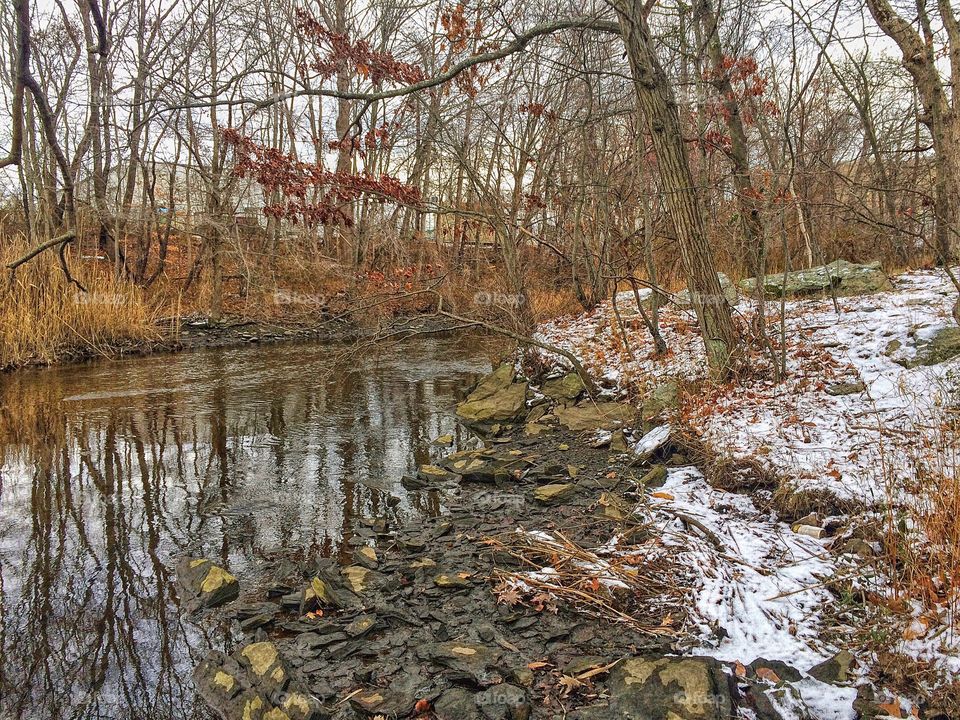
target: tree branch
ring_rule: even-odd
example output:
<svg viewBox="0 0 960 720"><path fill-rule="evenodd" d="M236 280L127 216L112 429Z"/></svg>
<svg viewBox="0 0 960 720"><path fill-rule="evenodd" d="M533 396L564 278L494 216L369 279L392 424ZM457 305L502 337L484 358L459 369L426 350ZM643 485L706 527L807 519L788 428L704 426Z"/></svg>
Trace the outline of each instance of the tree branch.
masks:
<svg viewBox="0 0 960 720"><path fill-rule="evenodd" d="M75 230L69 230L69 231L48 240L40 244L24 255L6 265L9 270L14 271L20 266L28 262L45 251L58 246L64 246L77 238Z"/></svg>
<svg viewBox="0 0 960 720"><path fill-rule="evenodd" d="M620 28L618 23L593 16L582 16L538 24L516 37L512 41L500 48L468 57L453 66L445 72L419 82L392 89L370 93L318 88L307 88L277 94L271 97L258 100L245 98L223 101L201 101L166 107L166 111L201 108L208 109L213 105L251 105L256 109L263 109L299 97L319 96L370 103L405 96L447 83L473 66L498 60L523 50L536 38L567 29L587 29L620 35Z"/></svg>

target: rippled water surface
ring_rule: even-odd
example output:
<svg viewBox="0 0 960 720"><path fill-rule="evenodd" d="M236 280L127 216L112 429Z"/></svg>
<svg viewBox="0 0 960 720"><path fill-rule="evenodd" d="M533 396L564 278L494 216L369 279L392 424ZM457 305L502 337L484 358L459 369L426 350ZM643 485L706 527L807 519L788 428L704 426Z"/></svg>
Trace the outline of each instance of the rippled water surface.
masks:
<svg viewBox="0 0 960 720"><path fill-rule="evenodd" d="M456 393L472 375L490 370L483 340L464 338L420 339L335 363L341 349L315 345L285 345L195 352L0 376L0 718L206 718L193 694L189 672L209 648L223 646L229 629L186 618L177 607L172 569L178 557L188 553L220 559L246 583L266 582L259 569L280 557L340 553L352 517L380 512L388 493L401 497L400 514L436 513L428 497L406 495L398 483L402 474L428 459L431 439L456 429L451 415Z"/></svg>

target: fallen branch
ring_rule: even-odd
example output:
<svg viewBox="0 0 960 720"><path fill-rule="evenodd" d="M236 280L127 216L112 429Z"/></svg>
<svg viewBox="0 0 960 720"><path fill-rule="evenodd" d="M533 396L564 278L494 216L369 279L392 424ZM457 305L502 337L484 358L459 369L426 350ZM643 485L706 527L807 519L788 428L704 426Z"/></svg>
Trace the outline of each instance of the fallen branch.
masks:
<svg viewBox="0 0 960 720"><path fill-rule="evenodd" d="M687 526L692 527L700 531L709 542L720 552L724 552L726 547L716 534L697 519L687 514L678 511L665 505L658 505L655 510L665 512L677 518Z"/></svg>
<svg viewBox="0 0 960 720"><path fill-rule="evenodd" d="M513 339L522 344L532 346L561 356L568 360L583 383L589 395L595 398L601 391L574 354L566 350L518 333L506 328L478 319L461 316L442 309L442 297L437 293L438 305L437 314L467 325L482 327L486 329Z"/></svg>
<svg viewBox="0 0 960 720"><path fill-rule="evenodd" d="M60 235L50 239L42 243L21 257L7 264L6 267L12 271L14 271L20 266L28 262L45 251L54 247L60 246L64 246L76 239L76 231L70 230Z"/></svg>

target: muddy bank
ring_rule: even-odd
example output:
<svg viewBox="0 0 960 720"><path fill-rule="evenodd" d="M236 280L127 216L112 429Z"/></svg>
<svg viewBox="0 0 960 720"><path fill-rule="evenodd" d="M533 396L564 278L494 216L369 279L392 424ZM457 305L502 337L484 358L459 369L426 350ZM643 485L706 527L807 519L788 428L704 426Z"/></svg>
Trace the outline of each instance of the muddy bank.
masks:
<svg viewBox="0 0 960 720"><path fill-rule="evenodd" d="M805 674L781 662L725 663L684 650L693 646L685 626L689 588L697 581L662 537L635 512L666 478L668 470L689 464L659 425L636 420L638 442L628 443L629 409L615 403L575 405L580 392L575 380L565 379L544 396L502 372L487 379L461 407L482 430L483 447L449 452L447 437L437 440L437 457L403 484L436 509L435 517L405 525L391 509L398 500L385 496L384 513L356 519L350 552L338 560L315 558L277 563L271 586L247 587L239 576L239 599L232 602L233 577L184 572L182 594L185 608L226 603L200 612L230 619L243 642L208 655L195 670L195 686L213 710L222 718L297 718L432 717L450 720L552 718L729 718L744 709L763 720L810 717L795 686ZM842 657L833 666L816 669L824 682L847 680Z"/></svg>

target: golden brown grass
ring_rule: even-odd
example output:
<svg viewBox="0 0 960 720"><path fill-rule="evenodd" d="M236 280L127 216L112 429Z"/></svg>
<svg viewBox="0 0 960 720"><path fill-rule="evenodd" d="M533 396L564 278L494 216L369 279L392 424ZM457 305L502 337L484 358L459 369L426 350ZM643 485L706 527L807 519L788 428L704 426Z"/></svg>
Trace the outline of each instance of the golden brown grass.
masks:
<svg viewBox="0 0 960 720"><path fill-rule="evenodd" d="M889 498L885 524L884 549L890 572L895 580L895 590L901 596L919 600L928 611L935 613L946 610L956 624L960 607L960 465L958 458L960 419L947 411L939 422L932 422L918 431L913 463L917 472L898 477L895 471L889 469L887 482Z"/></svg>
<svg viewBox="0 0 960 720"><path fill-rule="evenodd" d="M92 356L109 354L112 349L131 344L140 344L159 339L161 334L155 323L158 313L147 301L139 288L114 280L110 272L81 265L75 268L77 278L87 290L86 294L68 282L58 266L55 254L47 253L20 267L13 276L5 269L0 288L0 370L30 364L49 364L70 356ZM22 253L23 247L7 244L0 258L1 266Z"/></svg>

